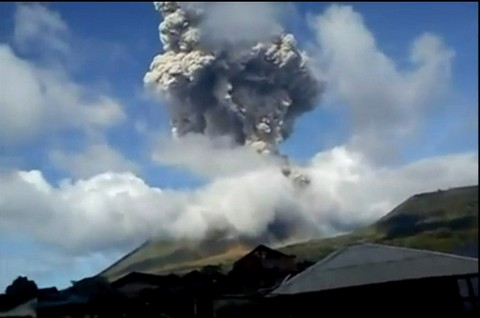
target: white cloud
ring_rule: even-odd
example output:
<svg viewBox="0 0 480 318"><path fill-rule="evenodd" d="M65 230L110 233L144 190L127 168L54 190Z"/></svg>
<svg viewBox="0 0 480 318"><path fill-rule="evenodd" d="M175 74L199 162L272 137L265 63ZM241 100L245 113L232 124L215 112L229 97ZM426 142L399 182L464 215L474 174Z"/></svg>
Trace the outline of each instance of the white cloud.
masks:
<svg viewBox="0 0 480 318"><path fill-rule="evenodd" d="M89 178L103 172L115 172L119 173L128 172L139 173L140 169L138 165L124 157L123 155L104 142L88 144L85 149L80 152L68 152L61 150L52 150L49 154L50 161L57 167L69 173L69 175L75 178Z"/></svg>
<svg viewBox="0 0 480 318"><path fill-rule="evenodd" d="M32 63L17 57L9 46L0 44L0 66L3 76L9 80L2 82L0 89L0 113L0 144L13 144L39 137L41 134L69 128L79 129L106 128L124 119L124 113L119 103L110 97L86 88L76 83L66 74L60 71L39 68Z"/></svg>
<svg viewBox="0 0 480 318"><path fill-rule="evenodd" d="M182 236L201 237L210 229L228 229L232 234L262 235L273 221L286 221L302 238L342 231L342 226L367 223L380 217L409 196L420 192L478 183L478 156L474 154L465 154L426 159L402 167L377 169L361 156L340 147L317 155L304 170L312 179L311 185L303 190L299 189L279 172L277 167L264 168L239 175L218 178L203 187L191 192L164 190L147 185L143 180L130 173L103 173L90 178L76 181L65 180L57 185L49 184L40 171L23 171L0 177L0 203L1 231L9 231L31 233L41 242L52 243L66 251L81 255L93 251L106 251L131 246L132 242L139 243L150 237L159 236L173 239Z"/></svg>
<svg viewBox="0 0 480 318"><path fill-rule="evenodd" d="M66 180L56 187L48 183L40 171L30 171L7 175L2 178L2 202L0 210L2 214L2 231L8 231L15 228L37 236L40 241L47 242L53 242L67 250L87 252L92 248L98 249L115 247L118 242L126 243L130 240L135 241L145 236L142 219L146 219L142 215L147 214L151 216L148 221L155 222L155 215L153 210L157 211L157 196L153 195L161 190L150 188L132 174L122 174L106 173L84 180L73 182ZM111 234L116 238L112 240L108 238Z"/></svg>
<svg viewBox="0 0 480 318"><path fill-rule="evenodd" d="M107 95L77 83L66 71L62 65L56 61L53 66L45 67L17 55L10 45L0 42L0 67L3 79L0 91L0 145L17 145L22 142L35 140L49 133L70 129L89 130L109 127L124 119L125 115L118 101ZM15 44L25 50L33 49L43 53L47 52L50 59L55 60L59 53L65 53L68 43L64 34L68 32L68 27L57 13L49 10L40 4L23 4L16 7L14 36ZM49 52L53 49L60 52Z"/></svg>
<svg viewBox="0 0 480 318"><path fill-rule="evenodd" d="M38 3L31 3L29 4L17 4L14 19L15 26L14 31L14 42L19 48L27 50L39 45L44 49L53 50L64 54L68 53L70 48L67 39L69 31L67 25L59 14Z"/></svg>
<svg viewBox="0 0 480 318"><path fill-rule="evenodd" d="M411 68L401 71L393 59L381 52L371 31L367 28L361 15L348 6L332 5L322 14L310 19L311 25L315 32L320 54L319 58L322 70L328 81L328 93L332 99L348 104L354 133L350 146L376 160L389 159L389 155L395 151L396 140L407 137L418 127L425 112L444 94L449 85L451 61L454 55L453 50L447 47L438 36L428 33L422 34L413 41L410 53Z"/></svg>

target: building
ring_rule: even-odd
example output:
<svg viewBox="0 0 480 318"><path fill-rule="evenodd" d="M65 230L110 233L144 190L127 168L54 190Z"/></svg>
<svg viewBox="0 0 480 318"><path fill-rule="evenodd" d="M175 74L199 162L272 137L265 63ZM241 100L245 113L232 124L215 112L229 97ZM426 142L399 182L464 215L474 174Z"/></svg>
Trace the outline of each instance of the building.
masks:
<svg viewBox="0 0 480 318"><path fill-rule="evenodd" d="M250 273L258 271L273 270L282 273L288 273L295 270L295 256L291 255L287 255L279 251L270 248L264 245L260 245L235 262L233 266L232 272L240 273L241 272Z"/></svg>
<svg viewBox="0 0 480 318"><path fill-rule="evenodd" d="M276 286L289 275L297 271L296 261L296 257L292 255L288 255L263 245L260 245L236 261L227 277L227 284L224 285L223 293L216 298L213 302L215 317L221 318L226 317L232 318L253 316L270 317L270 309L265 306L264 299L264 295L269 293Z"/></svg>
<svg viewBox="0 0 480 318"><path fill-rule="evenodd" d="M182 276L172 275L168 275L164 276L134 272L127 275L112 283L112 287L118 292L127 297L126 301L121 304L125 317L148 317L152 315L158 316L162 314L174 317L193 317L197 318L208 317L212 317L212 301L221 291L222 275L213 272L209 273L201 272L194 270Z"/></svg>
<svg viewBox="0 0 480 318"><path fill-rule="evenodd" d="M248 307L258 313L259 308L251 297L251 293L260 304L265 290L269 291L295 269L295 256L290 256L264 246L260 245L234 263L232 271L226 276L221 273L220 269L214 266L208 266L199 271L194 270L181 276L172 275L162 276L135 272L122 277L111 284L114 289L129 298L123 304L127 316L142 316L148 312L159 314L166 314L173 317L212 317L220 307L228 307L237 313ZM233 315L226 311L226 317ZM240 302L240 307L234 306ZM245 301L249 305L244 305Z"/></svg>
<svg viewBox="0 0 480 318"><path fill-rule="evenodd" d="M117 291L128 297L134 297L138 296L143 292L147 290L160 289L158 288L167 289L174 288L180 284L180 277L173 275L164 276L142 273L137 272L133 272L120 278L110 285Z"/></svg>
<svg viewBox="0 0 480 318"><path fill-rule="evenodd" d="M61 297L57 297L49 299L38 299L36 306L37 318L52 318L75 317L89 317L94 315L95 311L91 306L88 299L84 297L73 295L66 294Z"/></svg>
<svg viewBox="0 0 480 318"><path fill-rule="evenodd" d="M268 297L269 306L277 310L276 317L308 317L319 316L319 309L326 312L333 310L336 315L354 311L356 315L364 313L370 316L408 315L425 314L446 317L459 317L478 312L478 259L435 252L373 244L357 244L338 250L287 281L273 291Z"/></svg>
<svg viewBox="0 0 480 318"><path fill-rule="evenodd" d="M234 263L232 269L228 275L230 289L226 289L226 293L249 294L265 288L270 288L276 285L287 276L296 270L295 256L291 255L287 255L263 245L259 245L249 253L245 255Z"/></svg>

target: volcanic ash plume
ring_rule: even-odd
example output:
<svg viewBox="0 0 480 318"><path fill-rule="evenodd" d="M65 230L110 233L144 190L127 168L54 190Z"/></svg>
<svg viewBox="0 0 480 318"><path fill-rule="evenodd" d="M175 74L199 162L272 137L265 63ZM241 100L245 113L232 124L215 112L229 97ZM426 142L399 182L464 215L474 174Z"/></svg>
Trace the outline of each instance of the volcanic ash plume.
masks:
<svg viewBox="0 0 480 318"><path fill-rule="evenodd" d="M265 42L256 43L245 40L216 42L210 33L202 32L202 27L208 19L208 10L216 3L204 3L154 2L155 9L161 13L163 20L159 27L160 38L164 52L154 57L149 70L144 78L145 85L166 98L171 117L172 133L176 138L191 133L200 133L209 136L230 136L238 144L250 146L259 153L278 155L277 145L290 136L294 125L295 119L302 114L313 109L322 90L322 84L308 71L306 55L296 48L296 41L293 35L282 32ZM285 175L294 176L287 163L283 171ZM231 39L235 39L238 35L232 34Z"/></svg>

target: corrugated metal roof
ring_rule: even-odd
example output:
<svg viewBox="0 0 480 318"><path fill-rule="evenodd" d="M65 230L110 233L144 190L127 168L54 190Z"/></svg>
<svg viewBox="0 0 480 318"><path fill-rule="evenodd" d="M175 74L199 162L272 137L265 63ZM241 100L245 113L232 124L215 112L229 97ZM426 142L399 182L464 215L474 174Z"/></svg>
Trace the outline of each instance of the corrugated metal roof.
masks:
<svg viewBox="0 0 480 318"><path fill-rule="evenodd" d="M367 243L364 244L354 245L338 250L291 279L272 292L272 295L281 295L320 291L341 288L404 280L470 274L478 273L478 259L430 251L420 250Z"/></svg>

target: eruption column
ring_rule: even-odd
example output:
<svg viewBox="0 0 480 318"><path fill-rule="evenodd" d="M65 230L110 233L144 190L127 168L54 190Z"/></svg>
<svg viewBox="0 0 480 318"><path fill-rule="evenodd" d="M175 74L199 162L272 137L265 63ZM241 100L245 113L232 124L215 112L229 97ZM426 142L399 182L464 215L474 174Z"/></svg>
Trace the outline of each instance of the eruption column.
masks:
<svg viewBox="0 0 480 318"><path fill-rule="evenodd" d="M245 41L213 41L211 35L201 31L205 21L208 17L208 11L215 3L154 2L155 9L162 15L163 19L159 26L160 40L163 46L163 52L154 58L144 78L145 85L165 97L171 118L172 134L178 138L190 133L198 133L213 136L229 135L237 144L249 146L259 153L278 155L278 144L290 136L293 130L295 121L299 116L313 109L318 103L318 99L323 89L322 83L314 77L307 66L307 56L298 50L296 41L293 35L282 31L265 42L249 43ZM295 175L290 170L287 159L283 170L285 175ZM231 38L236 39L233 33Z"/></svg>

